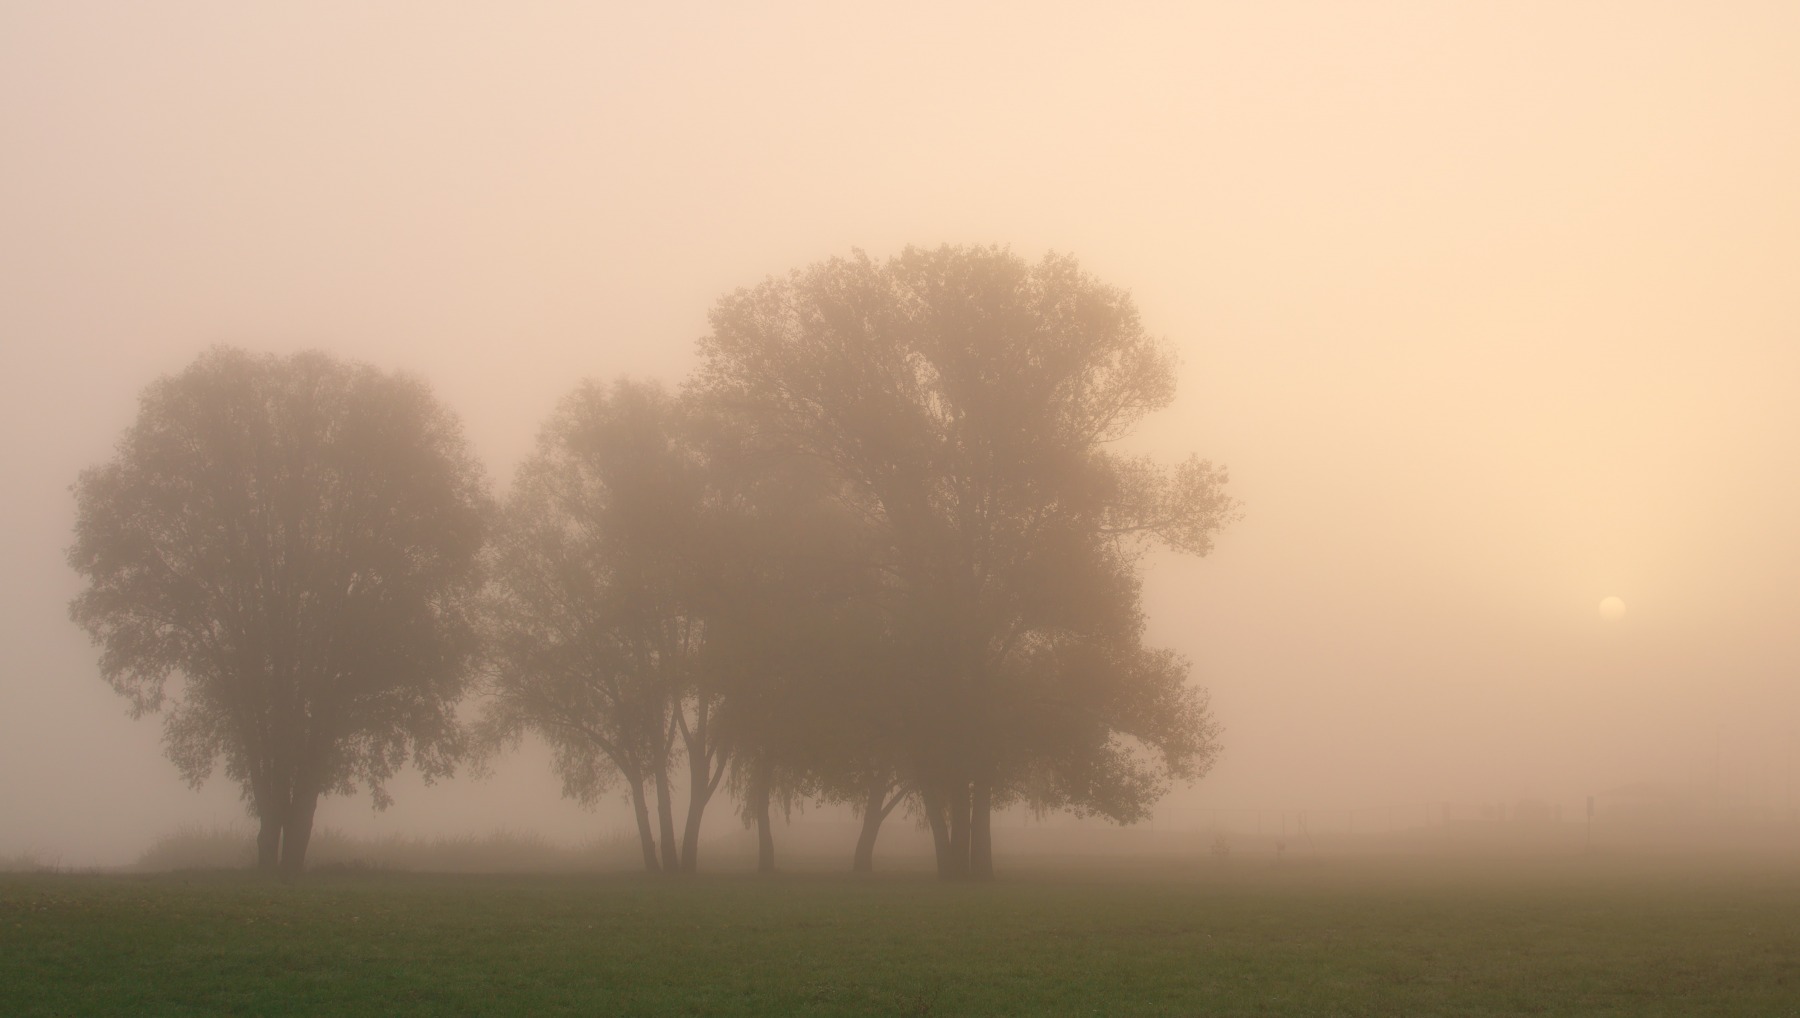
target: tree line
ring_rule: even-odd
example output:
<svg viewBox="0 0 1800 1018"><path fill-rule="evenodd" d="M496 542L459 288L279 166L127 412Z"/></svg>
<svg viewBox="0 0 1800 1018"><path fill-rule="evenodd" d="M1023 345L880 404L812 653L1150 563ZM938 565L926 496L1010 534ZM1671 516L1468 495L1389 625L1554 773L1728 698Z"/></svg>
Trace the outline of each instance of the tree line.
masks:
<svg viewBox="0 0 1800 1018"><path fill-rule="evenodd" d="M383 783L409 760L430 780L533 734L548 743L565 795L588 803L616 794L630 802L646 871L694 872L705 810L724 795L758 831L760 869L774 868L773 815L801 801L849 804L863 819L852 868L870 870L881 824L899 810L929 827L943 878L993 876L993 811L1017 805L1138 821L1173 782L1199 778L1217 757L1219 728L1180 655L1144 645L1140 558L1157 544L1201 556L1236 512L1224 471L1196 457L1169 467L1112 447L1175 393L1172 355L1143 329L1131 298L1056 255L1031 264L1001 248L944 248L832 259L727 295L713 307L696 374L677 390L628 380L581 383L553 410L505 496L495 499L453 416L418 379L308 352L282 358L219 347L147 389L113 459L80 474L71 565L87 581L70 612L101 648L100 672L139 715L163 712L167 754L193 785L223 764L259 825L258 866L300 872L320 796L368 790L378 808L389 802Z"/></svg>

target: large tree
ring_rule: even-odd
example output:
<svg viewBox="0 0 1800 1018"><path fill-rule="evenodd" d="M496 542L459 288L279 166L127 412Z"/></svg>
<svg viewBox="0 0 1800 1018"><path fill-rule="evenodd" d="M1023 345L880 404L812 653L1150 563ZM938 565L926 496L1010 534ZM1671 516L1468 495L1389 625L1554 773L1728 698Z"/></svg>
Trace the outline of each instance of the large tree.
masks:
<svg viewBox="0 0 1800 1018"><path fill-rule="evenodd" d="M540 432L537 450L518 471L495 545L495 580L489 603L492 684L484 724L488 742L505 741L533 731L550 742L566 795L589 802L621 782L634 810L646 869L671 873L695 870L702 814L723 779L728 757L715 725L723 693L715 659L707 654L707 569L715 558L717 500L688 406L655 385L620 382L611 386L586 382L563 400ZM687 820L678 846L670 772L678 761L687 764Z"/></svg>
<svg viewBox="0 0 1800 1018"><path fill-rule="evenodd" d="M476 650L471 612L489 507L483 474L466 449L458 423L421 381L312 353L277 358L220 348L148 388L112 462L84 471L74 488L78 513L69 562L88 584L71 605L71 616L102 646L101 672L139 716L164 710L167 753L190 784L202 783L221 758L259 822L258 866L293 873L302 870L318 798L367 787L378 809L390 801L383 784L411 757L428 779L448 774L465 742L455 716Z"/></svg>
<svg viewBox="0 0 1800 1018"><path fill-rule="evenodd" d="M862 256L832 260L727 296L716 305L702 348L701 392L749 420L767 447L828 465L881 538L878 566L888 578L889 628L901 650L888 676L884 713L902 750L898 773L871 781L870 812L886 779L917 788L945 876L991 875L991 811L1018 798L1133 820L1173 780L1204 774L1218 748L1204 692L1185 683L1185 661L1141 647L1137 559L1151 540L1202 556L1234 511L1222 471L1195 457L1170 469L1111 449L1142 417L1173 399L1172 358L1142 327L1128 294L1093 280L1069 258L1051 256L1034 265L998 248L907 250L882 264Z"/></svg>
<svg viewBox="0 0 1800 1018"><path fill-rule="evenodd" d="M707 652L723 693L717 728L732 754L731 785L746 820L757 828L760 872L774 870L773 809L779 805L785 814L802 800L851 798L849 775L857 772L871 745L869 692L881 687L868 681L890 657L879 602L882 579L868 556L869 528L841 499L841 484L815 462L770 455L755 442L748 423L714 407L705 415L709 469L716 492L701 605L708 623Z"/></svg>

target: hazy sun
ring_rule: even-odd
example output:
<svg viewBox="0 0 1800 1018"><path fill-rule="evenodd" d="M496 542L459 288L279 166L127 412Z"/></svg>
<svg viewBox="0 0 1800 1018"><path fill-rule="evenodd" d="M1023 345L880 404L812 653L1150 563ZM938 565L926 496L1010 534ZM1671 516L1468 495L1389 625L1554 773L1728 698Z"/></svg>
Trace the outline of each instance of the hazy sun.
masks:
<svg viewBox="0 0 1800 1018"><path fill-rule="evenodd" d="M1626 604L1619 598L1615 596L1608 596L1599 602L1599 612L1602 618L1611 621L1618 620L1626 614Z"/></svg>

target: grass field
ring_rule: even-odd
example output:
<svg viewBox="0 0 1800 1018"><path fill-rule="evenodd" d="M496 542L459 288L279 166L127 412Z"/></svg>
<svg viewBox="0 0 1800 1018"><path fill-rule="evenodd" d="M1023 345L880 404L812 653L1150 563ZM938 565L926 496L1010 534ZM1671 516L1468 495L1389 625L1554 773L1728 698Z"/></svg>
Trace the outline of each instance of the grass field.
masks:
<svg viewBox="0 0 1800 1018"><path fill-rule="evenodd" d="M0 1015L204 1014L1185 1015L1800 1015L1800 868L1694 868L1577 858L1503 870L1461 861L1141 864L1115 870L1040 862L990 885L942 885L926 877L711 877L674 882L622 876L448 876L375 872L318 873L291 887L235 872L148 875L0 874Z"/></svg>

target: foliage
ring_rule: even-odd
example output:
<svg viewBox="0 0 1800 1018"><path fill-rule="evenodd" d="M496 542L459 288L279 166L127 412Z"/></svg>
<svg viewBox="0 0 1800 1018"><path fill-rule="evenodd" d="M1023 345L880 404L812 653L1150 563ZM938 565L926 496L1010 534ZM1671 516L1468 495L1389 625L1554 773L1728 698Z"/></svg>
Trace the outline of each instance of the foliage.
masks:
<svg viewBox="0 0 1800 1018"><path fill-rule="evenodd" d="M850 801L862 792L869 755L882 740L879 711L868 693L883 686L869 680L890 666L894 650L878 605L883 581L870 563L869 526L842 503L838 484L814 462L769 456L746 439L745 424L720 406L702 404L709 463L716 491L709 536L704 605L710 673L716 676L722 696L716 723L720 739L732 754L731 789L741 804L744 820L758 829L760 869L773 870L772 811L777 808L786 816L808 799Z"/></svg>
<svg viewBox="0 0 1800 1018"><path fill-rule="evenodd" d="M585 383L564 399L540 433L537 450L518 471L494 548L494 583L487 607L491 680L483 727L488 744L506 743L531 730L550 742L566 795L589 803L622 781L636 818L646 869L694 869L701 811L721 780L726 758L709 729L720 694L703 654L707 627L700 606L709 477L693 440L687 409L657 386L621 382L609 387ZM681 853L676 852L669 773L678 744L690 764L689 815ZM654 790L661 848L648 811Z"/></svg>
<svg viewBox="0 0 1800 1018"><path fill-rule="evenodd" d="M455 419L419 381L311 353L282 358L220 348L148 388L112 462L83 472L75 488L78 515L69 562L87 582L70 613L102 648L101 673L138 716L164 710L168 755L191 784L202 783L221 759L260 821L259 862L301 868L317 798L367 787L378 809L388 802L385 783L410 757L428 778L448 774L464 743L455 713L476 647L470 615L488 506L481 471L466 451Z"/></svg>
<svg viewBox="0 0 1800 1018"><path fill-rule="evenodd" d="M1143 330L1129 296L1054 255L1033 266L1001 249L949 248L829 261L718 302L699 379L678 397L644 383L582 384L556 407L517 476L488 555L486 491L452 419L419 383L311 354L282 359L219 349L149 390L115 461L81 475L72 565L90 582L70 610L103 648L102 673L140 714L165 709L169 754L190 782L204 781L221 758L259 819L258 863L300 868L319 796L367 787L381 808L387 780L409 757L438 777L469 747L455 710L477 657L490 679L477 744L491 751L535 732L551 744L566 796L587 802L621 789L632 805L646 869L694 871L704 810L725 779L760 836L763 869L773 868L770 812L810 798L853 803L865 819L854 866L867 870L880 822L902 804L932 827L944 875L992 875L992 811L1015 802L1137 821L1173 782L1203 776L1218 753L1218 728L1179 656L1143 646L1139 559L1152 542L1199 555L1236 512L1223 471L1196 457L1170 468L1110 448L1174 395L1170 354ZM678 848L673 813L679 795L688 813Z"/></svg>
<svg viewBox="0 0 1800 1018"><path fill-rule="evenodd" d="M900 733L899 782L915 785L939 839L946 876L991 871L991 809L1017 796L1130 821L1172 781L1204 774L1218 748L1204 693L1183 684L1185 665L1171 655L1142 650L1136 562L1149 540L1199 555L1235 513L1222 470L1196 458L1169 470L1106 448L1174 397L1171 358L1143 329L1128 295L1091 279L1069 258L1051 257L1034 266L1002 250L945 247L876 263L863 256L829 261L727 296L714 308L697 390L741 421L768 453L824 464L841 486L840 497L878 533L872 564L888 578L882 597L898 665L867 688Z"/></svg>

